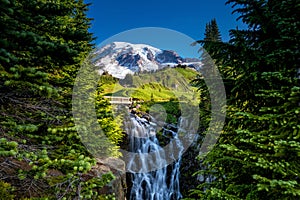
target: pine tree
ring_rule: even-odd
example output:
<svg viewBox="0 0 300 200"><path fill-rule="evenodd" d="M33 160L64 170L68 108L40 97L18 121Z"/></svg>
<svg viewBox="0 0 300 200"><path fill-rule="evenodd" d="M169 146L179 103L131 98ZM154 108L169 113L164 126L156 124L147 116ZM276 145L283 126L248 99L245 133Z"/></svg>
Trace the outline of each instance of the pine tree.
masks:
<svg viewBox="0 0 300 200"><path fill-rule="evenodd" d="M207 41L219 42L223 40L221 38L221 34L220 32L215 18L210 21L210 22L206 24L205 32L205 36L204 40Z"/></svg>
<svg viewBox="0 0 300 200"><path fill-rule="evenodd" d="M198 186L199 189L193 191L194 195L204 199L298 199L300 195L299 169L300 161L300 122L299 110L300 94L299 80L296 75L299 65L299 55L300 23L298 14L300 2L296 0L279 1L267 0L245 0L241 1L231 0L226 2L238 7L234 12L240 13L240 19L249 26L247 30L231 30L231 40L227 43L210 43L209 53L220 67L224 80L228 98L227 118L223 133L218 144L205 159L207 170L198 173L208 173L214 176L214 180L210 183L204 183Z"/></svg>
<svg viewBox="0 0 300 200"><path fill-rule="evenodd" d="M205 34L204 32L205 37L204 40L207 41L211 41L212 37L212 29L211 22L209 22L208 24L207 22L205 29Z"/></svg>
<svg viewBox="0 0 300 200"><path fill-rule="evenodd" d="M86 13L89 5L82 0L41 1L22 0L0 1L1 14L0 19L1 30L0 35L0 155L0 179L13 185L16 198L25 197L45 197L61 198L65 197L74 198L84 197L88 199L97 194L95 190L109 182L113 178L110 173L103 179L92 179L83 183L82 176L90 170L95 161L82 144L73 121L71 110L72 91L75 77L82 62L92 49L92 35L88 30L90 26L90 19L87 18ZM57 173L55 177L50 176L53 171Z"/></svg>
<svg viewBox="0 0 300 200"><path fill-rule="evenodd" d="M211 44L215 43L222 42L221 35L215 18L210 21L210 22L206 24L205 32L205 36L203 40L199 40L195 43L199 43L203 44L203 48L202 48L198 51L202 53L201 58L203 65L201 68L201 72L203 76L211 76L206 73L211 73L211 69L212 71L215 67L215 65L214 61L211 57L207 52L209 52L211 47ZM216 73L214 72L212 72L212 73Z"/></svg>

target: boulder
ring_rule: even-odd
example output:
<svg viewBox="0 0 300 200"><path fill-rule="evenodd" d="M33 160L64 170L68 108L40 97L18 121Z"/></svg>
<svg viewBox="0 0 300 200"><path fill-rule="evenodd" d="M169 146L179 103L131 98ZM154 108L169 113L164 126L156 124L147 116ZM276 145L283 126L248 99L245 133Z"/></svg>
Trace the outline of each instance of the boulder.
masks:
<svg viewBox="0 0 300 200"><path fill-rule="evenodd" d="M89 173L94 176L100 177L104 174L110 172L114 174L115 178L111 183L104 187L99 191L102 194L110 194L114 193L116 197L117 200L126 200L126 177L125 162L118 158L110 157L103 159L97 158L97 163L96 165L92 167L91 171Z"/></svg>

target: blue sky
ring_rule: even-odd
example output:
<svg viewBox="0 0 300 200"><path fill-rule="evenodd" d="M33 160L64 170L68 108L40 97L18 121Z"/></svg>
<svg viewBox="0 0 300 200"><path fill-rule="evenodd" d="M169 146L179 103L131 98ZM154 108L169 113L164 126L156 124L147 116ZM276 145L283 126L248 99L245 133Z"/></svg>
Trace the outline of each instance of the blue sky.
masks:
<svg viewBox="0 0 300 200"><path fill-rule="evenodd" d="M230 5L225 5L226 0L186 0L182 1L160 0L151 0L147 1L135 0L108 0L104 1L96 0L85 0L93 4L89 8L88 17L94 18L90 31L93 32L95 37L97 37L96 44L100 44L111 37L122 32L136 28L149 27L159 27L173 30L181 33L189 37L194 40L203 39L204 36L205 26L211 19L216 18L222 37L223 41L229 41L229 30L237 27L241 28L245 27L241 21L236 21L237 15L230 14L233 10ZM165 48L165 44L161 43L155 46L161 48Z"/></svg>

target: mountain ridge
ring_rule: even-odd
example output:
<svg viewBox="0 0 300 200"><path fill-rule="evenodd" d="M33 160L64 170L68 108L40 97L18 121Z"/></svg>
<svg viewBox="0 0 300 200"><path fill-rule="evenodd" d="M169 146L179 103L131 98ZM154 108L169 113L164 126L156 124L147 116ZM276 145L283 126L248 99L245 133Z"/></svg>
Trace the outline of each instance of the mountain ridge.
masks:
<svg viewBox="0 0 300 200"><path fill-rule="evenodd" d="M94 64L99 67L99 74L106 72L114 77L121 79L124 79L127 74L133 74L143 72L151 72L156 71L162 69L166 67L173 67L179 65L185 65L192 68L198 70L201 68L202 64L200 60L196 58L182 58L179 54L172 50L162 50L147 44L134 44L126 42L115 42L108 44L99 49L94 53L96 57L94 60Z"/></svg>

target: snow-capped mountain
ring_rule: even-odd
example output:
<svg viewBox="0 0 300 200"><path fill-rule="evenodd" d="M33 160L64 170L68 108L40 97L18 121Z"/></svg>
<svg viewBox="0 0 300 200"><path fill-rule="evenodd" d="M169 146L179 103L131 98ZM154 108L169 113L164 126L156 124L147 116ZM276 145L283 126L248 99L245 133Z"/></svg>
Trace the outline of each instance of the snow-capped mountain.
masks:
<svg viewBox="0 0 300 200"><path fill-rule="evenodd" d="M124 79L127 74L132 74L145 71L149 72L158 70L168 66L172 67L178 65L178 64L185 65L198 69L202 66L201 62L197 59L183 58L174 51L168 50L161 50L152 46L144 44L134 44L123 42L114 42L101 48L95 52L96 57L94 62L96 66L99 66L99 73L107 72L113 76L120 79Z"/></svg>

